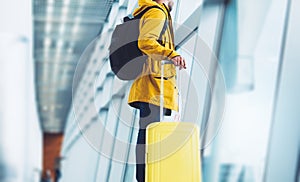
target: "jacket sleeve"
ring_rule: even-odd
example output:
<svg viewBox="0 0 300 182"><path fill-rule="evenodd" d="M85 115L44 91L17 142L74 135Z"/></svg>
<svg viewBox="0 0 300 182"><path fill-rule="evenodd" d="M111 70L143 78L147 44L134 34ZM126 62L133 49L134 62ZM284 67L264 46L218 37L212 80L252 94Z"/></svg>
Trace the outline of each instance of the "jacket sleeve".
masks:
<svg viewBox="0 0 300 182"><path fill-rule="evenodd" d="M156 60L171 59L174 57L179 55L176 51L165 47L158 43L158 39L163 28L166 17L166 16L162 10L156 9L153 8L146 13L145 14L142 18L141 20L140 33L138 42L138 46L141 51L152 58Z"/></svg>

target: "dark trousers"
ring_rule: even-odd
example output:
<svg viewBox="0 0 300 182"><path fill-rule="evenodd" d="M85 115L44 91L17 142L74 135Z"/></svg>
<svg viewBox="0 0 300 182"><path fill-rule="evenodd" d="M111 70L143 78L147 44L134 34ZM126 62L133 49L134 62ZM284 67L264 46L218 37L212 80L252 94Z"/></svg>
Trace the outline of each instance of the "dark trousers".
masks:
<svg viewBox="0 0 300 182"><path fill-rule="evenodd" d="M138 182L144 182L145 180L145 152L146 132L146 127L150 124L154 122L159 122L160 120L160 107L147 103L141 102L137 104L139 104L140 113L139 128L140 126L137 140L136 153L136 178ZM164 114L166 112L165 108L164 110Z"/></svg>

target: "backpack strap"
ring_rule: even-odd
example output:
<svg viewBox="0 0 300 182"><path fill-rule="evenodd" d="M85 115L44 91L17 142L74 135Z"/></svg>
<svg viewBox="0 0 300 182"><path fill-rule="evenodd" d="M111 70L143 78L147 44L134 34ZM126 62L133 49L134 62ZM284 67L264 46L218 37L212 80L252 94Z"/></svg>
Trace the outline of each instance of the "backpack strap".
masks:
<svg viewBox="0 0 300 182"><path fill-rule="evenodd" d="M165 46L162 43L162 35L165 33L168 26L168 22L167 21L168 19L166 14L162 8L158 6L149 6L146 8L140 13L133 18L135 19L139 19L148 11L153 8L156 8L162 10L166 16L166 17L163 28L157 41L163 46Z"/></svg>

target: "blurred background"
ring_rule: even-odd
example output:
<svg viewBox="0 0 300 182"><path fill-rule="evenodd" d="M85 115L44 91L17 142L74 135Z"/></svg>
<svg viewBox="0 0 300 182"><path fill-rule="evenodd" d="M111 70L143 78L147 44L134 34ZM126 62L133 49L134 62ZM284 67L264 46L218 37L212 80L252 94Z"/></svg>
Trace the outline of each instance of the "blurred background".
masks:
<svg viewBox="0 0 300 182"><path fill-rule="evenodd" d="M113 28L121 22L121 18L129 14L139 5L136 0L11 0L1 2L0 9L0 165L0 181L7 182L55 181L68 182L128 182L135 181L134 146L137 135L138 111L127 106L127 95L131 83L118 80L110 70L108 58L108 48ZM299 182L300 154L300 70L300 33L300 0L175 0L175 6L172 12L175 28L176 43L179 51L188 61L188 68L185 72L189 77L188 85L182 87L183 107L188 109L183 115L183 121L191 120L199 125L201 135L202 177L204 182ZM121 148L113 141L108 144L102 126L124 144ZM219 88L220 71L225 82L226 90ZM205 66L198 65L197 60L204 57ZM196 93L197 101L190 97ZM210 59L217 60L219 64L214 64ZM215 122L216 112L220 119ZM105 147L105 155L100 154ZM211 83L207 79L216 80ZM196 103L197 107L191 107Z"/></svg>

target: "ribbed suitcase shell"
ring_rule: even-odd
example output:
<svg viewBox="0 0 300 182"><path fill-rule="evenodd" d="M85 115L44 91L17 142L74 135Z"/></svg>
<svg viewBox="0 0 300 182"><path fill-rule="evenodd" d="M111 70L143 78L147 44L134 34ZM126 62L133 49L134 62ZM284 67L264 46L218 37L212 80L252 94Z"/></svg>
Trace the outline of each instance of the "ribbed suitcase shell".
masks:
<svg viewBox="0 0 300 182"><path fill-rule="evenodd" d="M201 182L201 165L200 158L199 135L199 130L198 126L192 123L184 122L156 122L151 124L147 127L146 138L146 182Z"/></svg>

